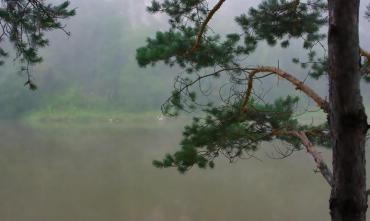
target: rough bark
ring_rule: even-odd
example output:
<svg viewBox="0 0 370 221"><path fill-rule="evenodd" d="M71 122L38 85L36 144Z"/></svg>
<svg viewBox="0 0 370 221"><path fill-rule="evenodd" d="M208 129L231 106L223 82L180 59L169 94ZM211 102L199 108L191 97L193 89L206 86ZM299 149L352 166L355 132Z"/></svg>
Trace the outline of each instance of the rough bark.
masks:
<svg viewBox="0 0 370 221"><path fill-rule="evenodd" d="M329 0L329 37L328 41L329 47L329 63L330 107L329 122L332 141L333 153L333 167L334 185L332 189L330 201L331 216L333 221L365 221L367 207L366 184L365 157L365 137L367 130L367 120L360 92L359 50L358 24L360 0Z"/></svg>

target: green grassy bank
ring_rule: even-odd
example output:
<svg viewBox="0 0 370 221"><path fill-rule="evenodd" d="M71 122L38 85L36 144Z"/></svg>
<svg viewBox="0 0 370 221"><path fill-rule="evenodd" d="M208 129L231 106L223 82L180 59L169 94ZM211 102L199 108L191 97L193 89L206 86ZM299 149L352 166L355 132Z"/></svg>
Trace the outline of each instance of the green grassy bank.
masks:
<svg viewBox="0 0 370 221"><path fill-rule="evenodd" d="M69 110L57 111L53 110L53 111L44 110L32 112L22 117L22 122L33 127L111 127L128 128L137 127L146 128L171 127L178 125L186 119L183 117L177 119L164 117L159 111L141 112L136 113L128 112L103 112L91 110L71 109Z"/></svg>

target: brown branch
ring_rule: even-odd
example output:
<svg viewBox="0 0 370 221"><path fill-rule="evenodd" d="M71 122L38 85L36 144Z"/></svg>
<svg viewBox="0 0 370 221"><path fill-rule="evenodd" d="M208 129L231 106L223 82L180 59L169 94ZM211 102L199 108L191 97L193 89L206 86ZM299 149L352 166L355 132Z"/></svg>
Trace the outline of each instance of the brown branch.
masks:
<svg viewBox="0 0 370 221"><path fill-rule="evenodd" d="M247 86L246 96L243 102L241 112L243 113L247 112L247 108L249 100L251 96L253 87L253 81L254 75L258 72L254 71L249 74L249 78Z"/></svg>
<svg viewBox="0 0 370 221"><path fill-rule="evenodd" d="M250 72L250 77L255 75L259 73L265 73L267 72L278 75L280 77L288 81L293 84L296 88L296 89L301 91L304 93L314 101L325 113L329 113L330 109L329 107L329 103L318 95L315 91L306 85L301 81L292 75L278 68L274 67L265 66L261 66L253 69L247 69L252 72ZM242 111L245 111L247 105L250 98L250 93L247 93L252 90L249 86L252 86L252 83L248 83L248 86L246 96L243 102L243 104L241 108Z"/></svg>
<svg viewBox="0 0 370 221"><path fill-rule="evenodd" d="M306 148L306 150L313 158L316 163L317 167L320 171L323 176L330 186L333 187L334 183L333 179L333 175L326 163L325 164L324 160L321 155L316 149L312 143L311 143L306 135L306 133L301 131L294 131L290 133L292 134L292 135L300 139L302 143Z"/></svg>
<svg viewBox="0 0 370 221"><path fill-rule="evenodd" d="M292 75L278 68L274 67L265 66L261 66L256 68L244 68L240 67L234 68L227 68L221 69L212 73L201 76L189 83L184 84L178 89L178 93L181 93L187 89L203 79L214 76L217 76L223 72L234 71L240 71L249 72L249 76L251 80L256 79L255 75L259 73L269 73L265 76L268 76L274 74L286 80L296 87L296 89L301 91L307 96L313 100L324 112L329 113L330 109L329 108L329 103L321 97L314 91L303 82L296 78ZM249 93L247 92L243 102L240 110L244 113L247 105L251 95L252 91L253 82L248 82L248 86L247 91L251 91ZM165 103L169 102L173 96L170 96ZM162 112L163 110L163 104L162 106Z"/></svg>
<svg viewBox="0 0 370 221"><path fill-rule="evenodd" d="M311 143L306 134L306 132L302 131L278 131L278 130L271 133L274 135L290 135L295 137L298 138L305 147L307 152L312 156L317 166L317 167L324 178L332 188L334 185L333 175L331 171L325 162L320 153L316 150L315 146Z"/></svg>
<svg viewBox="0 0 370 221"><path fill-rule="evenodd" d="M289 135L298 138L305 147L307 152L312 156L315 162L317 167L324 178L332 188L334 185L333 175L331 171L325 162L321 155L307 137L306 132L302 131L284 131L276 130L272 132L272 136L285 135Z"/></svg>
<svg viewBox="0 0 370 221"><path fill-rule="evenodd" d="M370 52L365 51L365 50L360 47L360 55L361 57L365 57L366 58L368 63L370 63ZM360 69L362 75L370 75L370 67L362 67L361 70Z"/></svg>
<svg viewBox="0 0 370 221"><path fill-rule="evenodd" d="M360 48L360 56L365 57L366 57L367 61L370 62L370 52L365 51L364 49Z"/></svg>
<svg viewBox="0 0 370 221"><path fill-rule="evenodd" d="M226 0L219 0L219 1L212 9L207 16L205 20L202 24L198 33L197 36L195 43L189 53L190 54L194 52L198 49L200 45L202 40L202 36L204 33L208 24L216 12L220 9L222 5Z"/></svg>

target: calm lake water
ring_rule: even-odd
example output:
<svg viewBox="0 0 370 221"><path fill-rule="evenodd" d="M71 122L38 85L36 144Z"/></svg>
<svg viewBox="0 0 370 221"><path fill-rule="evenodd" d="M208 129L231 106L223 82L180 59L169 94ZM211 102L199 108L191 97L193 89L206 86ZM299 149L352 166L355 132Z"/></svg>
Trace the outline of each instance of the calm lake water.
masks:
<svg viewBox="0 0 370 221"><path fill-rule="evenodd" d="M33 128L10 122L0 125L1 146L0 151L0 212L2 221L119 221L191 221L262 220L276 221L299 220L329 220L328 206L329 188L321 176L313 172L314 164L310 156L303 151L283 160L273 160L266 155L274 152L272 147L266 147L256 155L263 160L241 160L231 165L224 159L220 159L214 170L202 170L195 168L183 176L173 169L160 170L153 167L151 161L175 150L181 137L181 127L165 127L163 123L146 127L141 126L126 128L105 126L89 128L66 127L62 128ZM328 150L322 150L325 156L330 154Z"/></svg>

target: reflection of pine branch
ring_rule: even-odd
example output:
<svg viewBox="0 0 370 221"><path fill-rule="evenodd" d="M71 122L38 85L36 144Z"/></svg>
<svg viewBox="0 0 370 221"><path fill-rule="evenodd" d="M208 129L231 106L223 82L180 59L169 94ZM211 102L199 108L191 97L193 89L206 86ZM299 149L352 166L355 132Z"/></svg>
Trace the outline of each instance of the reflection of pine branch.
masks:
<svg viewBox="0 0 370 221"><path fill-rule="evenodd" d="M370 3L367 7L367 11L365 13L365 18L367 18L370 22Z"/></svg>

